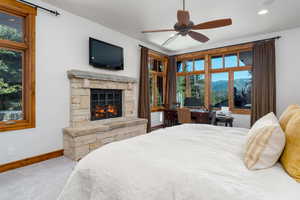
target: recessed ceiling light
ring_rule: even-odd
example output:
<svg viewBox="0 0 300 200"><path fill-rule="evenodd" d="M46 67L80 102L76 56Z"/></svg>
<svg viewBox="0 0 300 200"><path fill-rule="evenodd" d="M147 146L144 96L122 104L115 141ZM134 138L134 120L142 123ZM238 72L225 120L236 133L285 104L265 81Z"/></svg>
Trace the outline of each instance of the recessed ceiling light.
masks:
<svg viewBox="0 0 300 200"><path fill-rule="evenodd" d="M270 12L266 9L263 9L259 11L258 14L259 15L265 15L269 13Z"/></svg>

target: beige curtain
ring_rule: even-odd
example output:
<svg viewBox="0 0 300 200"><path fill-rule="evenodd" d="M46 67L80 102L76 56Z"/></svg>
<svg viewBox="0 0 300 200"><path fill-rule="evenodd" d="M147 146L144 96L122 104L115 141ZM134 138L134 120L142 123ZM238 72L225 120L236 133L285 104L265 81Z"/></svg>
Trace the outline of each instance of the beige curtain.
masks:
<svg viewBox="0 0 300 200"><path fill-rule="evenodd" d="M142 46L141 51L140 71L139 88L139 94L138 113L138 117L140 118L144 118L148 120L147 128L147 132L151 132L151 117L150 98L150 94L149 79L148 60L148 49Z"/></svg>
<svg viewBox="0 0 300 200"><path fill-rule="evenodd" d="M253 52L253 66L252 101L251 123L252 125L260 118L266 114L270 112L276 113L276 75L275 52L275 40L270 40L268 41L260 42L254 45Z"/></svg>

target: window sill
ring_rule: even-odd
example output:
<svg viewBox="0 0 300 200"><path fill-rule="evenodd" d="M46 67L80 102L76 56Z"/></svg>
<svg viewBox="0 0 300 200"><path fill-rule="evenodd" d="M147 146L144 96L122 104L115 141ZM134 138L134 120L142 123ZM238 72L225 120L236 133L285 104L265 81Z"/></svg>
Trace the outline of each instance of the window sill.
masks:
<svg viewBox="0 0 300 200"><path fill-rule="evenodd" d="M251 113L251 109L230 109L230 110L232 113L233 114L248 115L252 114ZM217 111L222 109L220 108L214 108L213 110Z"/></svg>
<svg viewBox="0 0 300 200"><path fill-rule="evenodd" d="M0 132L10 131L21 130L26 129L35 128L35 123L23 122L18 122L15 124L10 124L10 125L2 123L0 125Z"/></svg>
<svg viewBox="0 0 300 200"><path fill-rule="evenodd" d="M231 112L234 114L249 115L251 114L251 110L249 109L231 109Z"/></svg>
<svg viewBox="0 0 300 200"><path fill-rule="evenodd" d="M165 110L165 108L163 107L152 107L151 110L151 112L160 112Z"/></svg>

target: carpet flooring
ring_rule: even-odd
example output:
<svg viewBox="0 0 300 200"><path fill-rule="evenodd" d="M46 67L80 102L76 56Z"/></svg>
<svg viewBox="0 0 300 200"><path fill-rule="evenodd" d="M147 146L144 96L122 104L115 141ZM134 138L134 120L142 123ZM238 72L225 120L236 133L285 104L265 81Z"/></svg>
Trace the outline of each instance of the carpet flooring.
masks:
<svg viewBox="0 0 300 200"><path fill-rule="evenodd" d="M60 157L53 159L49 160L32 165L10 171L2 173L0 173L0 200L56 200L66 182L76 163L64 157Z"/></svg>

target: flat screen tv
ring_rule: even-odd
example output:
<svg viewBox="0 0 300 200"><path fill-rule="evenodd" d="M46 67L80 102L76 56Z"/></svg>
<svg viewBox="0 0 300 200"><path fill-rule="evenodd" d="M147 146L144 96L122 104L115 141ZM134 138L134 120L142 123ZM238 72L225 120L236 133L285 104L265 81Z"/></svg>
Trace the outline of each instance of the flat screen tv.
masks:
<svg viewBox="0 0 300 200"><path fill-rule="evenodd" d="M107 69L112 70L122 70L124 69L123 56L123 48L98 40L91 38L89 38L89 61L90 65L94 66L94 67Z"/></svg>

